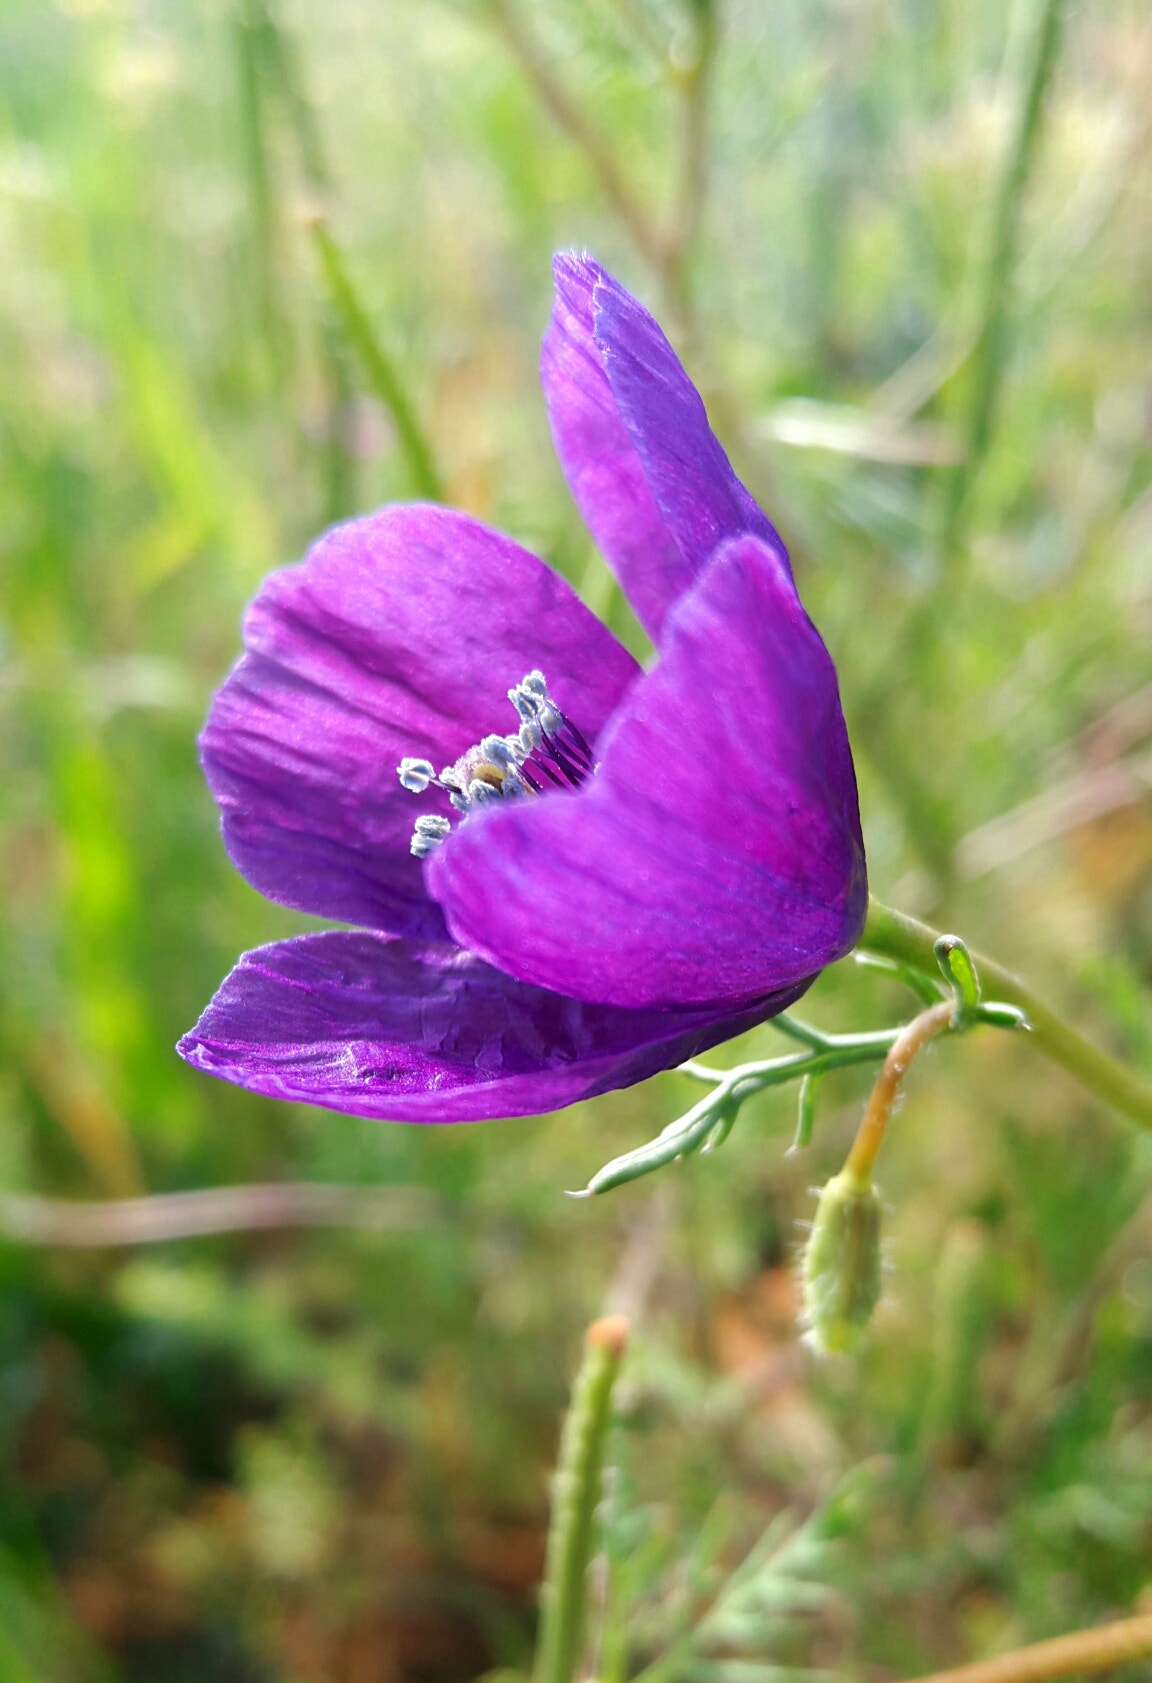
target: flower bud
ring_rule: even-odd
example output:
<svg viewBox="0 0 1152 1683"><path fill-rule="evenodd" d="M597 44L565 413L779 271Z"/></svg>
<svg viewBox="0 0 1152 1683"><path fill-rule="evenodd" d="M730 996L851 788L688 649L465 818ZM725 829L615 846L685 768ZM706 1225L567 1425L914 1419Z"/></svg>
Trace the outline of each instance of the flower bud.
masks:
<svg viewBox="0 0 1152 1683"><path fill-rule="evenodd" d="M806 1314L811 1342L824 1354L851 1349L880 1299L881 1289L880 1205L873 1183L844 1170L825 1185L819 1198L815 1219L804 1253L802 1273Z"/></svg>

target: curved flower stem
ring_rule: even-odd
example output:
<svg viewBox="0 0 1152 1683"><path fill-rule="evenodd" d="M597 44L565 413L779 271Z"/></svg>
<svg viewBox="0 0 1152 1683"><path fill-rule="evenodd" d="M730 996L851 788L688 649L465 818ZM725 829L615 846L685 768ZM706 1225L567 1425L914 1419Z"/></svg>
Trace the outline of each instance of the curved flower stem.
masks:
<svg viewBox="0 0 1152 1683"><path fill-rule="evenodd" d="M972 955L987 992L1022 1009L1029 1020L1032 1043L1109 1104L1145 1127L1152 1128L1152 1084L1091 1043L1046 1004L1024 981L985 956ZM860 947L932 975L938 972L934 949L940 932L871 898Z"/></svg>
<svg viewBox="0 0 1152 1683"><path fill-rule="evenodd" d="M1035 1644L997 1657L922 1677L915 1683L1055 1683L1058 1679L1103 1671L1152 1654L1152 1615L1145 1615Z"/></svg>
<svg viewBox="0 0 1152 1683"><path fill-rule="evenodd" d="M952 1001L941 1001L918 1015L901 1030L888 1052L844 1166L844 1172L863 1184L870 1180L873 1166L904 1077L913 1059L935 1037L949 1027L955 1011Z"/></svg>
<svg viewBox="0 0 1152 1683"><path fill-rule="evenodd" d="M559 1462L555 1477L545 1574L541 1590L541 1621L533 1675L534 1683L571 1683L582 1656L588 1568L593 1549L595 1512L602 1495L604 1452L611 1416L611 1399L630 1331L626 1318L614 1314L592 1323L585 1337L585 1352L562 1433Z"/></svg>

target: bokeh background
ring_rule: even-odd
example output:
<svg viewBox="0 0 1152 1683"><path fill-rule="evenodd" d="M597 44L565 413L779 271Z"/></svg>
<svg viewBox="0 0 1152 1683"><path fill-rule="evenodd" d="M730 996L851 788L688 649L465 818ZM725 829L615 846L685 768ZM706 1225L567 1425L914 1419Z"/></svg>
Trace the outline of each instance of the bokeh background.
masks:
<svg viewBox="0 0 1152 1683"><path fill-rule="evenodd" d="M1135 0L326 0L2 0L0 7L0 1361L0 1678L5 1683L445 1683L527 1663L557 1428L586 1321L612 1304L636 1321L615 1446L601 1678L730 1683L900 1677L1143 1606L1152 1580L1152 1152L1147 1139L1009 1036L950 1041L918 1065L881 1163L891 1264L885 1301L859 1357L820 1365L800 1343L794 1257L812 1186L839 1167L867 1084L859 1071L826 1082L811 1149L787 1158L796 1096L784 1089L749 1104L725 1149L588 1205L560 1195L692 1102L682 1075L545 1118L422 1130L261 1101L189 1071L171 1050L241 950L307 925L253 894L227 865L194 739L258 581L332 521L393 499L438 493L534 545L640 650L643 642L578 520L552 456L536 371L554 248L587 245L662 316L706 396L719 433L792 547L803 594L840 668L876 891L1018 964L1104 1045L1152 1067L1152 167L1152 23ZM45 1200L325 1182L333 1221L136 1246L74 1246L80 1220ZM824 1027L880 1026L909 1012L907 995L847 962L821 979L802 1009ZM820 1519L770 1560L753 1613L730 1598L708 1632L684 1634L756 1537ZM719 1058L772 1052L769 1026Z"/></svg>

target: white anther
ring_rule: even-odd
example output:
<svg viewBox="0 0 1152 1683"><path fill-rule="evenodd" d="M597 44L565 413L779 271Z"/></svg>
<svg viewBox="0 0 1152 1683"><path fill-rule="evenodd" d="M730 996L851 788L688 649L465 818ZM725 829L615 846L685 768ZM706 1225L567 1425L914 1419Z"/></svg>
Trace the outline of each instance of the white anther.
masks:
<svg viewBox="0 0 1152 1683"><path fill-rule="evenodd" d="M575 786L587 773L586 754L573 739L564 716L549 696L546 678L535 668L507 693L520 719L519 731L508 735L489 734L436 776L430 761L407 756L397 769L403 787L420 794L433 783L448 793L451 806L464 816L497 800L538 794L542 787L563 780ZM450 822L436 814L418 819L410 848L415 857L425 858L449 833ZM544 755L549 765L542 770L531 759L548 740Z"/></svg>
<svg viewBox="0 0 1152 1683"><path fill-rule="evenodd" d="M416 819L414 830L410 843L410 851L413 856L421 859L426 857L437 848L449 833L451 827L449 822L444 816L433 814L424 814Z"/></svg>
<svg viewBox="0 0 1152 1683"><path fill-rule="evenodd" d="M424 793L435 775L433 765L425 759L410 757L404 757L397 768L397 772L401 785L410 792L418 794Z"/></svg>
<svg viewBox="0 0 1152 1683"><path fill-rule="evenodd" d="M512 763L513 756L507 739L501 736L491 735L482 740L479 748L480 754L485 761L499 769L503 770Z"/></svg>
<svg viewBox="0 0 1152 1683"><path fill-rule="evenodd" d="M415 820L415 833L431 839L443 839L450 831L450 821L444 816L432 814L423 814Z"/></svg>

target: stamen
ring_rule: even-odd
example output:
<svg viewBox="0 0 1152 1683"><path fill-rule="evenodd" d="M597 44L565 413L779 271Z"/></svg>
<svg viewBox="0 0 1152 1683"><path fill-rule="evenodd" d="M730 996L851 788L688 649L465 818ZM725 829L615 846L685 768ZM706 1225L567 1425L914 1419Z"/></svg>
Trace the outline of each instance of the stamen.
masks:
<svg viewBox="0 0 1152 1683"><path fill-rule="evenodd" d="M397 768L399 779L403 787L408 791L419 794L424 792L435 777L434 769L431 763L425 759L404 757Z"/></svg>
<svg viewBox="0 0 1152 1683"><path fill-rule="evenodd" d="M439 815L425 814L417 818L410 846L411 853L418 858L424 858L438 846L449 833L451 828L449 820Z"/></svg>
<svg viewBox="0 0 1152 1683"><path fill-rule="evenodd" d="M446 793L452 807L465 816L498 800L536 796L551 788L578 788L595 769L592 750L581 732L561 711L550 696L544 675L536 668L507 692L521 722L518 731L507 736L489 735L436 776L429 760L405 756L397 769L402 786L418 795L433 786ZM450 820L438 815L425 815L417 820L410 848L415 857L424 858L440 844L450 831Z"/></svg>

